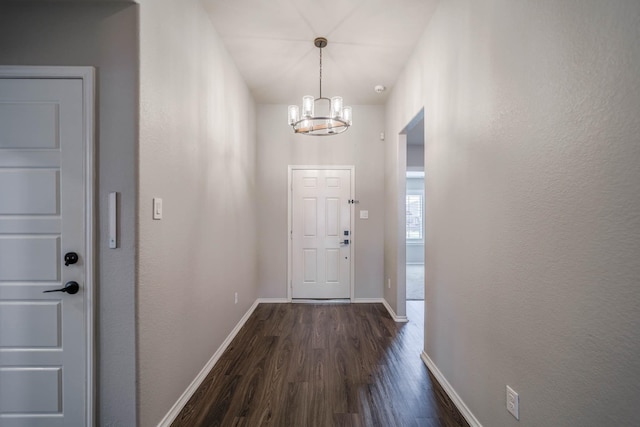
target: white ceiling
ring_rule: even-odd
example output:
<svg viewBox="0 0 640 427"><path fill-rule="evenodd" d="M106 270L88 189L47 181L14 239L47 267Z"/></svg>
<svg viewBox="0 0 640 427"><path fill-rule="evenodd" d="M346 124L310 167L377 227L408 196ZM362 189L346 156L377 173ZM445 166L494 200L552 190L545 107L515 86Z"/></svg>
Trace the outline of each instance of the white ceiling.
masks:
<svg viewBox="0 0 640 427"><path fill-rule="evenodd" d="M319 64L319 49L312 44L315 37L322 36L328 38L328 46L323 49L323 96L343 96L345 105L370 104L383 104L387 93L377 94L372 88L379 84L391 88L406 63L434 10L438 0L202 0L211 19L258 103L300 104L302 95L318 96Z"/></svg>

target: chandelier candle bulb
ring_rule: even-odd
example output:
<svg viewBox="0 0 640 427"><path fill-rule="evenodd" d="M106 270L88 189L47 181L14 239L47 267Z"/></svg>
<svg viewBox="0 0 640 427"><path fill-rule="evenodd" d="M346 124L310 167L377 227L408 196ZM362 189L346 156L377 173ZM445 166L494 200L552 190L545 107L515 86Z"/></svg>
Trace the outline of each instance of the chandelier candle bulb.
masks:
<svg viewBox="0 0 640 427"><path fill-rule="evenodd" d="M339 96L335 96L331 98L331 117L336 118L341 118L343 113L343 101L342 97Z"/></svg>
<svg viewBox="0 0 640 427"><path fill-rule="evenodd" d="M342 118L347 124L347 126L351 126L352 124L352 107L348 106L345 106L342 113Z"/></svg>
<svg viewBox="0 0 640 427"><path fill-rule="evenodd" d="M314 97L312 96L305 96L303 97L302 108L302 116L305 118L312 118L314 115Z"/></svg>
<svg viewBox="0 0 640 427"><path fill-rule="evenodd" d="M291 105L288 107L289 115L289 125L292 125L296 123L299 119L299 107L296 105Z"/></svg>

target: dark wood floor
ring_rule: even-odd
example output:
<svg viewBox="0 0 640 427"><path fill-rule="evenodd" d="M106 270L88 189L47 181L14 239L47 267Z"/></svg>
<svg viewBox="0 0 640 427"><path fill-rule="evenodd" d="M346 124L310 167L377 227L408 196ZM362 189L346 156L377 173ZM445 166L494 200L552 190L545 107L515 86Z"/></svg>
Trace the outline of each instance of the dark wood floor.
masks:
<svg viewBox="0 0 640 427"><path fill-rule="evenodd" d="M395 323L381 304L260 304L175 421L172 427L225 426L280 426L284 427L375 426L387 427L424 426L467 426L420 359L423 337L420 313L408 307L410 322L406 324Z"/></svg>

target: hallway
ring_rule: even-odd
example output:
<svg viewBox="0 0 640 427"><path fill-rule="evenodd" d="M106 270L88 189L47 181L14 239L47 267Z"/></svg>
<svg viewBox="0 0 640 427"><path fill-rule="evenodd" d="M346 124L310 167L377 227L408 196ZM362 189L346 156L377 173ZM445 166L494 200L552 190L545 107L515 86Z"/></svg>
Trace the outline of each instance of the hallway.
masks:
<svg viewBox="0 0 640 427"><path fill-rule="evenodd" d="M93 313L85 405L66 396L50 407L85 411L86 426L169 427L192 396L176 425L292 425L314 412L313 422L339 425L448 425L419 356L424 336L413 337L411 313L405 313L406 172L425 171L423 253L412 261L427 264L427 361L471 426L640 426L640 0L480 1L388 0L271 2L254 0L0 1L0 65L9 76L18 66L55 80L68 67L94 67L94 102L82 103L92 124L83 130L90 145L85 161L96 167L83 228L94 254L66 267L61 256L77 250L60 233L62 211L54 196L80 194L77 180L44 177L50 167L34 169L25 182L40 182L48 197L37 197L12 178L27 170L20 163L26 154L56 161L66 143L55 102L0 104L0 128L19 122L35 137L15 142L0 140L0 227L12 234L0 242L0 260L19 254L11 221L35 220L37 245L52 249L47 262L31 266L32 253L20 258L28 268L46 269L59 282L75 281L94 296L86 299ZM289 167L354 168L350 306L290 306ZM324 93L354 107L350 131L317 139L295 133L287 120L288 106L301 106L302 95L316 96L321 69L313 38L321 35L331 40L324 55ZM21 286L41 286L42 282L16 282L19 277L0 264L1 318L23 299L7 295ZM56 305L37 306L44 311L38 322L16 323L52 333L51 348L59 348L54 322L64 318ZM0 320L0 358L15 357L10 334L19 330ZM53 391L62 379L47 364L20 362L11 368L44 369ZM5 201L49 207L34 217L17 215ZM49 124L32 126L33 120L15 121L11 104L20 111L27 106ZM520 395L518 420L507 410L507 386ZM409 129L422 129L424 152L411 148ZM192 394L234 338L237 338L196 395ZM17 396L0 372L0 396ZM393 323L379 302L401 320L411 319L405 326ZM162 219L154 219L154 200L162 202ZM45 235L39 228L51 223L60 229ZM79 283L81 268L91 280Z"/></svg>
<svg viewBox="0 0 640 427"><path fill-rule="evenodd" d="M227 350L175 421L173 427L259 425L288 426L399 426L467 426L428 371L419 356L424 338L419 302L413 301L406 306L412 321L405 324L395 323L381 304L260 304Z"/></svg>

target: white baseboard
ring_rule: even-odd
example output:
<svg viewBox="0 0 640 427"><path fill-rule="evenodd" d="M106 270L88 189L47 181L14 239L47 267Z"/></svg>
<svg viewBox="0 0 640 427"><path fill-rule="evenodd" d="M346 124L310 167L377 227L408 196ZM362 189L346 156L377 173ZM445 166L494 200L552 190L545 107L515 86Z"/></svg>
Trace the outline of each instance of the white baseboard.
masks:
<svg viewBox="0 0 640 427"><path fill-rule="evenodd" d="M355 299L351 300L351 303L369 303L367 304L374 303L383 303L383 298L353 298Z"/></svg>
<svg viewBox="0 0 640 427"><path fill-rule="evenodd" d="M460 397L450 383L449 383L441 372L427 354L423 351L420 356L424 363L434 376L465 419L471 427L483 427Z"/></svg>
<svg viewBox="0 0 640 427"><path fill-rule="evenodd" d="M237 324L203 368L158 425L158 427L169 427L173 422L207 376L211 370L240 330L249 318L261 301L261 299L257 299Z"/></svg>
<svg viewBox="0 0 640 427"><path fill-rule="evenodd" d="M257 301L258 305L260 303L290 303L291 301L286 298L258 298Z"/></svg>
<svg viewBox="0 0 640 427"><path fill-rule="evenodd" d="M408 319L405 314L405 316L398 316L392 308L384 298L382 302L385 307L395 322L401 323L405 323L408 322Z"/></svg>
<svg viewBox="0 0 640 427"><path fill-rule="evenodd" d="M398 316L384 298L359 298L351 301L353 303L380 303L384 305L387 310L394 321L400 323L404 323L408 322L408 318L405 316Z"/></svg>

